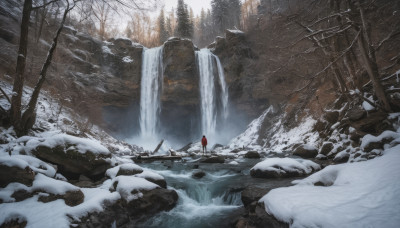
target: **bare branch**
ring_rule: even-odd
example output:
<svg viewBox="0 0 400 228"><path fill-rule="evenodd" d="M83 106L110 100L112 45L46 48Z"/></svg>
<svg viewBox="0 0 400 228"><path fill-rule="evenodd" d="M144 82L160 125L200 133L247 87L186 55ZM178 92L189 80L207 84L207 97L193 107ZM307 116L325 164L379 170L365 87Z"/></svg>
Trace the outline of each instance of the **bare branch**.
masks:
<svg viewBox="0 0 400 228"><path fill-rule="evenodd" d="M0 90L2 94L6 97L7 101L11 104L11 100L10 99L3 89L0 87Z"/></svg>
<svg viewBox="0 0 400 228"><path fill-rule="evenodd" d="M32 10L35 10L41 8L46 7L46 6L59 1L60 0L51 0L53 1L48 1L50 2L45 3L42 5L37 6L33 7L32 6Z"/></svg>

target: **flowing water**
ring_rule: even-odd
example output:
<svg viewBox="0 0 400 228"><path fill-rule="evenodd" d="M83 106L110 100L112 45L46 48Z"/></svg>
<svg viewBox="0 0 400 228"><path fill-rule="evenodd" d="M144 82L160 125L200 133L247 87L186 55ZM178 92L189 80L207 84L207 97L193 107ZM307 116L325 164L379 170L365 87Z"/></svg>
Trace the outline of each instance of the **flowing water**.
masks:
<svg viewBox="0 0 400 228"><path fill-rule="evenodd" d="M162 81L163 69L162 60L163 46L144 50L143 53L142 72L141 87L140 114L140 134L142 138L151 137L156 136L158 131L157 127L159 124L159 117L161 105L160 104L160 98L162 90Z"/></svg>
<svg viewBox="0 0 400 228"><path fill-rule="evenodd" d="M150 164L141 164L139 165L153 169L165 178L169 187L177 192L179 197L177 205L170 211L160 213L141 224L137 224L137 227L164 227L173 228L177 227L181 228L230 227L245 211L241 199L241 190L248 185L256 185L262 187L281 186L282 182L270 181L263 179L257 179L249 177L249 169L260 160L256 159L244 159L239 165L221 164L212 164L198 163L192 160L184 162L174 162L170 161L160 162L154 162ZM203 171L207 174L201 179L196 179L192 177L193 172ZM286 185L291 180L285 180ZM200 166L197 169L196 165Z"/></svg>
<svg viewBox="0 0 400 228"><path fill-rule="evenodd" d="M218 114L218 109L217 105L219 100L222 105L221 110L220 116L226 119L228 114L228 92L225 80L222 66L218 57L212 54L209 49L201 49L200 51L196 51L196 56L198 69L200 78L200 82L199 87L200 87L201 103L201 127L203 134L208 135L214 136L216 134ZM217 90L216 86L220 86L221 92L219 97L217 97ZM215 72L217 72L218 76L218 83L216 83ZM218 68L215 71L215 65Z"/></svg>

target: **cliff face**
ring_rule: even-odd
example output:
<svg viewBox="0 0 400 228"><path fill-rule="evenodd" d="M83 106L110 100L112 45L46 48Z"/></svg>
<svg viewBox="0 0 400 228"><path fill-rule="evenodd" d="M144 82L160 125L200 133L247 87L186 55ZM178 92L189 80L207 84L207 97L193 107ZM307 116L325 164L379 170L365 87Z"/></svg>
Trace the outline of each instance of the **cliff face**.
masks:
<svg viewBox="0 0 400 228"><path fill-rule="evenodd" d="M195 48L193 44L190 40L185 40L174 38L164 43L163 54L163 66L164 70L163 79L163 90L161 98L162 103L161 116L161 122L165 131L166 135L173 135L179 138L183 138L188 141L193 133L199 131L200 121L199 113L200 114L199 105L200 101L199 82L199 78L196 66Z"/></svg>

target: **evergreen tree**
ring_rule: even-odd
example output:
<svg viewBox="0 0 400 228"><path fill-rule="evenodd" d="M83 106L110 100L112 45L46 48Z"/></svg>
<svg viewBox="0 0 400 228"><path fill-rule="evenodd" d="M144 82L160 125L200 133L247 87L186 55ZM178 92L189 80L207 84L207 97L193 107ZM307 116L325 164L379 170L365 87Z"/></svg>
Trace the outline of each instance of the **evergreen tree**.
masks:
<svg viewBox="0 0 400 228"><path fill-rule="evenodd" d="M161 11L158 19L159 35L159 43L162 44L168 39L169 35L165 25L164 10L165 9L161 9Z"/></svg>
<svg viewBox="0 0 400 228"><path fill-rule="evenodd" d="M192 30L190 25L189 14L187 9L187 5L185 4L183 0L178 0L177 15L177 35L184 38L191 38L192 36Z"/></svg>
<svg viewBox="0 0 400 228"><path fill-rule="evenodd" d="M166 22L166 29L168 36L169 37L173 36L174 32L173 30L172 32L171 19L170 17L167 17Z"/></svg>

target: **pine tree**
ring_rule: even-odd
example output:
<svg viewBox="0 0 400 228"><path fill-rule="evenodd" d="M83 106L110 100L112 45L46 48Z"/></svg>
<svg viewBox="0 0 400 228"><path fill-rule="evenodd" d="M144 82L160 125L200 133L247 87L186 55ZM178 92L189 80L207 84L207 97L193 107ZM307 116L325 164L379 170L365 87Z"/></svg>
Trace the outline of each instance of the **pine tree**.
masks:
<svg viewBox="0 0 400 228"><path fill-rule="evenodd" d="M166 29L168 36L169 37L173 36L174 32L171 25L171 19L172 18L168 17L166 19Z"/></svg>
<svg viewBox="0 0 400 228"><path fill-rule="evenodd" d="M165 9L161 9L161 11L158 19L159 35L159 44L162 44L168 39L169 35L165 25L164 10Z"/></svg>
<svg viewBox="0 0 400 228"><path fill-rule="evenodd" d="M187 6L184 2L183 0L178 0L177 15L177 35L184 38L191 38L192 36L191 28L190 23L189 16L187 8Z"/></svg>

